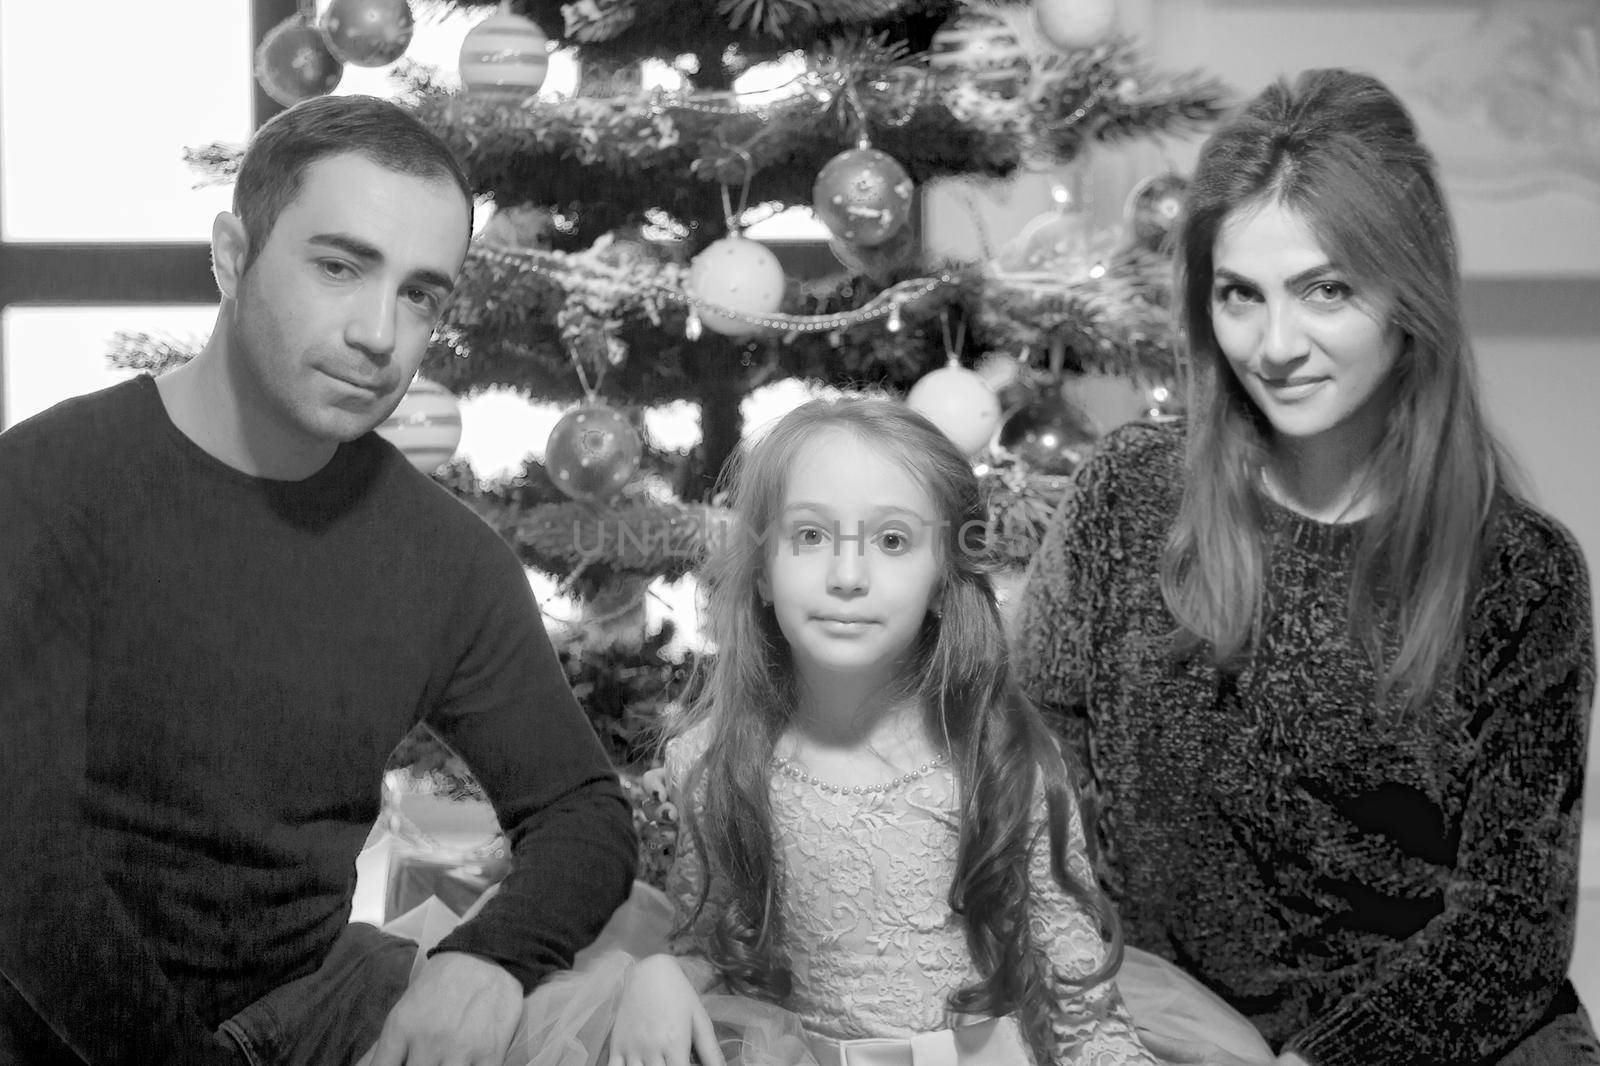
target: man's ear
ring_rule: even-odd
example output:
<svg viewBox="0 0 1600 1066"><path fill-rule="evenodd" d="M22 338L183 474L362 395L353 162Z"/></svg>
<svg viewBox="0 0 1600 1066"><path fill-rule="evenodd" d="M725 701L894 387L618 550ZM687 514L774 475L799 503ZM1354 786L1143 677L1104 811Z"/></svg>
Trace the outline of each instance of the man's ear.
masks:
<svg viewBox="0 0 1600 1066"><path fill-rule="evenodd" d="M212 240L212 269L215 281L222 296L228 299L235 298L248 255L248 237L242 221L230 212L219 212L213 221Z"/></svg>

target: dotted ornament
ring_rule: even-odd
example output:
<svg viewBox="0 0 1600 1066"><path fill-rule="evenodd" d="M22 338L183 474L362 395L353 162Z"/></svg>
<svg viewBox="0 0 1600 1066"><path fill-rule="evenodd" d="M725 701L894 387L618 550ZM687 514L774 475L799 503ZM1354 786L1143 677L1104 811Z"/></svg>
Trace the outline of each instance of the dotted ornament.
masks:
<svg viewBox="0 0 1600 1066"><path fill-rule="evenodd" d="M1187 179L1174 172L1170 171L1148 177L1136 184L1130 192L1124 208L1124 225L1133 244L1153 252L1163 252L1181 214L1188 185Z"/></svg>
<svg viewBox="0 0 1600 1066"><path fill-rule="evenodd" d="M361 67L382 67L397 61L411 43L415 20L407 0L332 0L322 17L320 25L328 48L342 62Z"/></svg>
<svg viewBox="0 0 1600 1066"><path fill-rule="evenodd" d="M456 397L441 384L418 377L403 396L394 412L376 428L376 432L398 448L414 466L426 473L432 473L454 457L462 435L462 418Z"/></svg>
<svg viewBox="0 0 1600 1066"><path fill-rule="evenodd" d="M998 397L985 379L973 371L952 362L919 378L907 395L907 404L941 430L969 459L988 448L1000 421L1001 411Z"/></svg>
<svg viewBox="0 0 1600 1066"><path fill-rule="evenodd" d="M272 99L285 107L332 92L343 76L343 64L330 52L320 31L297 16L292 16L268 31L255 52L254 71L257 82Z"/></svg>
<svg viewBox="0 0 1600 1066"><path fill-rule="evenodd" d="M862 147L843 152L831 159L820 172L813 188L813 205L817 214L836 237L853 244L870 247L882 244L906 224L915 186L905 169L892 157L876 148Z"/></svg>
<svg viewBox="0 0 1600 1066"><path fill-rule="evenodd" d="M769 315L781 307L786 281L782 266L774 253L762 243L733 234L713 242L695 256L690 267L689 291L700 300L747 315ZM759 332L762 326L700 308L695 308L704 327L727 336L742 336Z"/></svg>
<svg viewBox="0 0 1600 1066"><path fill-rule="evenodd" d="M469 31L463 41L459 55L460 76L464 88L470 95L522 99L537 93L549 71L548 39L541 28L531 20L510 12L509 4L503 3L499 10Z"/></svg>
<svg viewBox="0 0 1600 1066"><path fill-rule="evenodd" d="M642 456L642 445L639 435L627 418L608 405L591 401L567 412L553 428L546 445L545 466L553 484L573 499L595 501L607 499L621 489L637 472Z"/></svg>

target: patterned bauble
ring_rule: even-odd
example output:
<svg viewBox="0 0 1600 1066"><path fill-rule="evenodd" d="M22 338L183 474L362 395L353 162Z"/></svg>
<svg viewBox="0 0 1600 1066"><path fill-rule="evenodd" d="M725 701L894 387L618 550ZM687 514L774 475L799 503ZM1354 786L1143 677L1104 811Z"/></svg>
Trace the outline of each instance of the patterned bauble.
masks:
<svg viewBox="0 0 1600 1066"><path fill-rule="evenodd" d="M882 285L888 285L898 272L912 263L917 254L917 237L913 227L906 226L880 244L871 247L849 242L837 237L829 238L829 247L836 259L854 275L866 277Z"/></svg>
<svg viewBox="0 0 1600 1066"><path fill-rule="evenodd" d="M544 463L551 481L573 499L595 501L610 498L625 485L638 469L642 454L642 445L638 432L623 414L603 403L589 402L569 411L556 423L547 441Z"/></svg>
<svg viewBox="0 0 1600 1066"><path fill-rule="evenodd" d="M291 16L267 32L255 52L254 71L257 82L270 97L285 107L332 92L343 76L343 64L330 52L320 31L299 16Z"/></svg>
<svg viewBox="0 0 1600 1066"><path fill-rule="evenodd" d="M974 85L985 91L1011 94L1019 89L1027 71L1027 57L1016 33L1004 20L994 15L969 9L940 27L931 38L928 59L930 71L940 79Z"/></svg>
<svg viewBox="0 0 1600 1066"><path fill-rule="evenodd" d="M1099 439L1092 420L1082 408L1058 389L1051 389L1013 413L1000 428L998 444L1038 474L1067 475L1073 473L1088 456Z"/></svg>
<svg viewBox="0 0 1600 1066"><path fill-rule="evenodd" d="M432 473L453 458L462 436L462 418L456 397L443 386L424 378L416 378L392 414L375 431L398 448L414 466L426 473Z"/></svg>
<svg viewBox="0 0 1600 1066"><path fill-rule="evenodd" d="M319 23L329 50L344 63L365 67L382 67L397 61L411 43L414 26L413 14L407 0L331 0Z"/></svg>
<svg viewBox="0 0 1600 1066"><path fill-rule="evenodd" d="M1000 407L998 398L983 376L952 362L919 378L907 395L906 403L944 432L966 456L973 457L987 448L999 423Z"/></svg>
<svg viewBox="0 0 1600 1066"><path fill-rule="evenodd" d="M1092 47L1102 42L1112 33L1116 23L1115 0L1033 0L1035 23L1042 38L1064 52Z"/></svg>
<svg viewBox="0 0 1600 1066"><path fill-rule="evenodd" d="M715 241L695 256L690 267L689 290L694 296L716 306L748 315L770 315L782 305L786 281L782 266L774 253L763 244L735 234ZM742 336L760 332L762 326L699 307L697 311L704 327L727 336Z"/></svg>
<svg viewBox="0 0 1600 1066"><path fill-rule="evenodd" d="M850 243L869 247L882 244L907 223L915 185L904 168L887 153L868 147L848 150L831 159L818 175L813 190L813 206L818 216L835 236Z"/></svg>
<svg viewBox="0 0 1600 1066"><path fill-rule="evenodd" d="M462 43L459 55L460 76L464 88L470 95L520 99L535 95L546 78L549 65L547 36L535 22L511 12L508 3L502 3L499 10L469 31Z"/></svg>
<svg viewBox="0 0 1600 1066"><path fill-rule="evenodd" d="M1124 207L1124 221L1130 243L1153 252L1164 252L1182 211L1189 182L1182 175L1169 171L1142 179L1131 191Z"/></svg>

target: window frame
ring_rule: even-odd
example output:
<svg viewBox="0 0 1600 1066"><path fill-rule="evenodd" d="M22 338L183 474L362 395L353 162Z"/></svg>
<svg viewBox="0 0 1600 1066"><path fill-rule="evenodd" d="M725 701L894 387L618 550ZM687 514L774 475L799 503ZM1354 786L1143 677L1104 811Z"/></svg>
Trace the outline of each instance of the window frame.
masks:
<svg viewBox="0 0 1600 1066"><path fill-rule="evenodd" d="M0 317L12 306L199 304L215 303L218 296L210 265L210 247L208 242L24 242L0 240ZM256 85L253 75L253 49L271 28L299 11L298 0L250 0L251 62L247 62L252 84L251 129L285 109ZM0 430L5 429L6 384L4 338L0 331ZM5 160L0 148L0 175L4 174Z"/></svg>

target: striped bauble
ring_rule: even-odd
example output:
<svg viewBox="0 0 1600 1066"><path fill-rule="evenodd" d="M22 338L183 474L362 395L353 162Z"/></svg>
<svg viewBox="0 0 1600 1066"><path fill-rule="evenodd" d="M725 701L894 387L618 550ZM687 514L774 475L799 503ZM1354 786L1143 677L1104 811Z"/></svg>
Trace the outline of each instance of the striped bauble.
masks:
<svg viewBox="0 0 1600 1066"><path fill-rule="evenodd" d="M459 59L460 75L464 89L471 95L488 96L526 97L535 94L543 83L548 70L548 38L535 22L510 11L509 3L503 2L499 10L470 31L463 40Z"/></svg>

